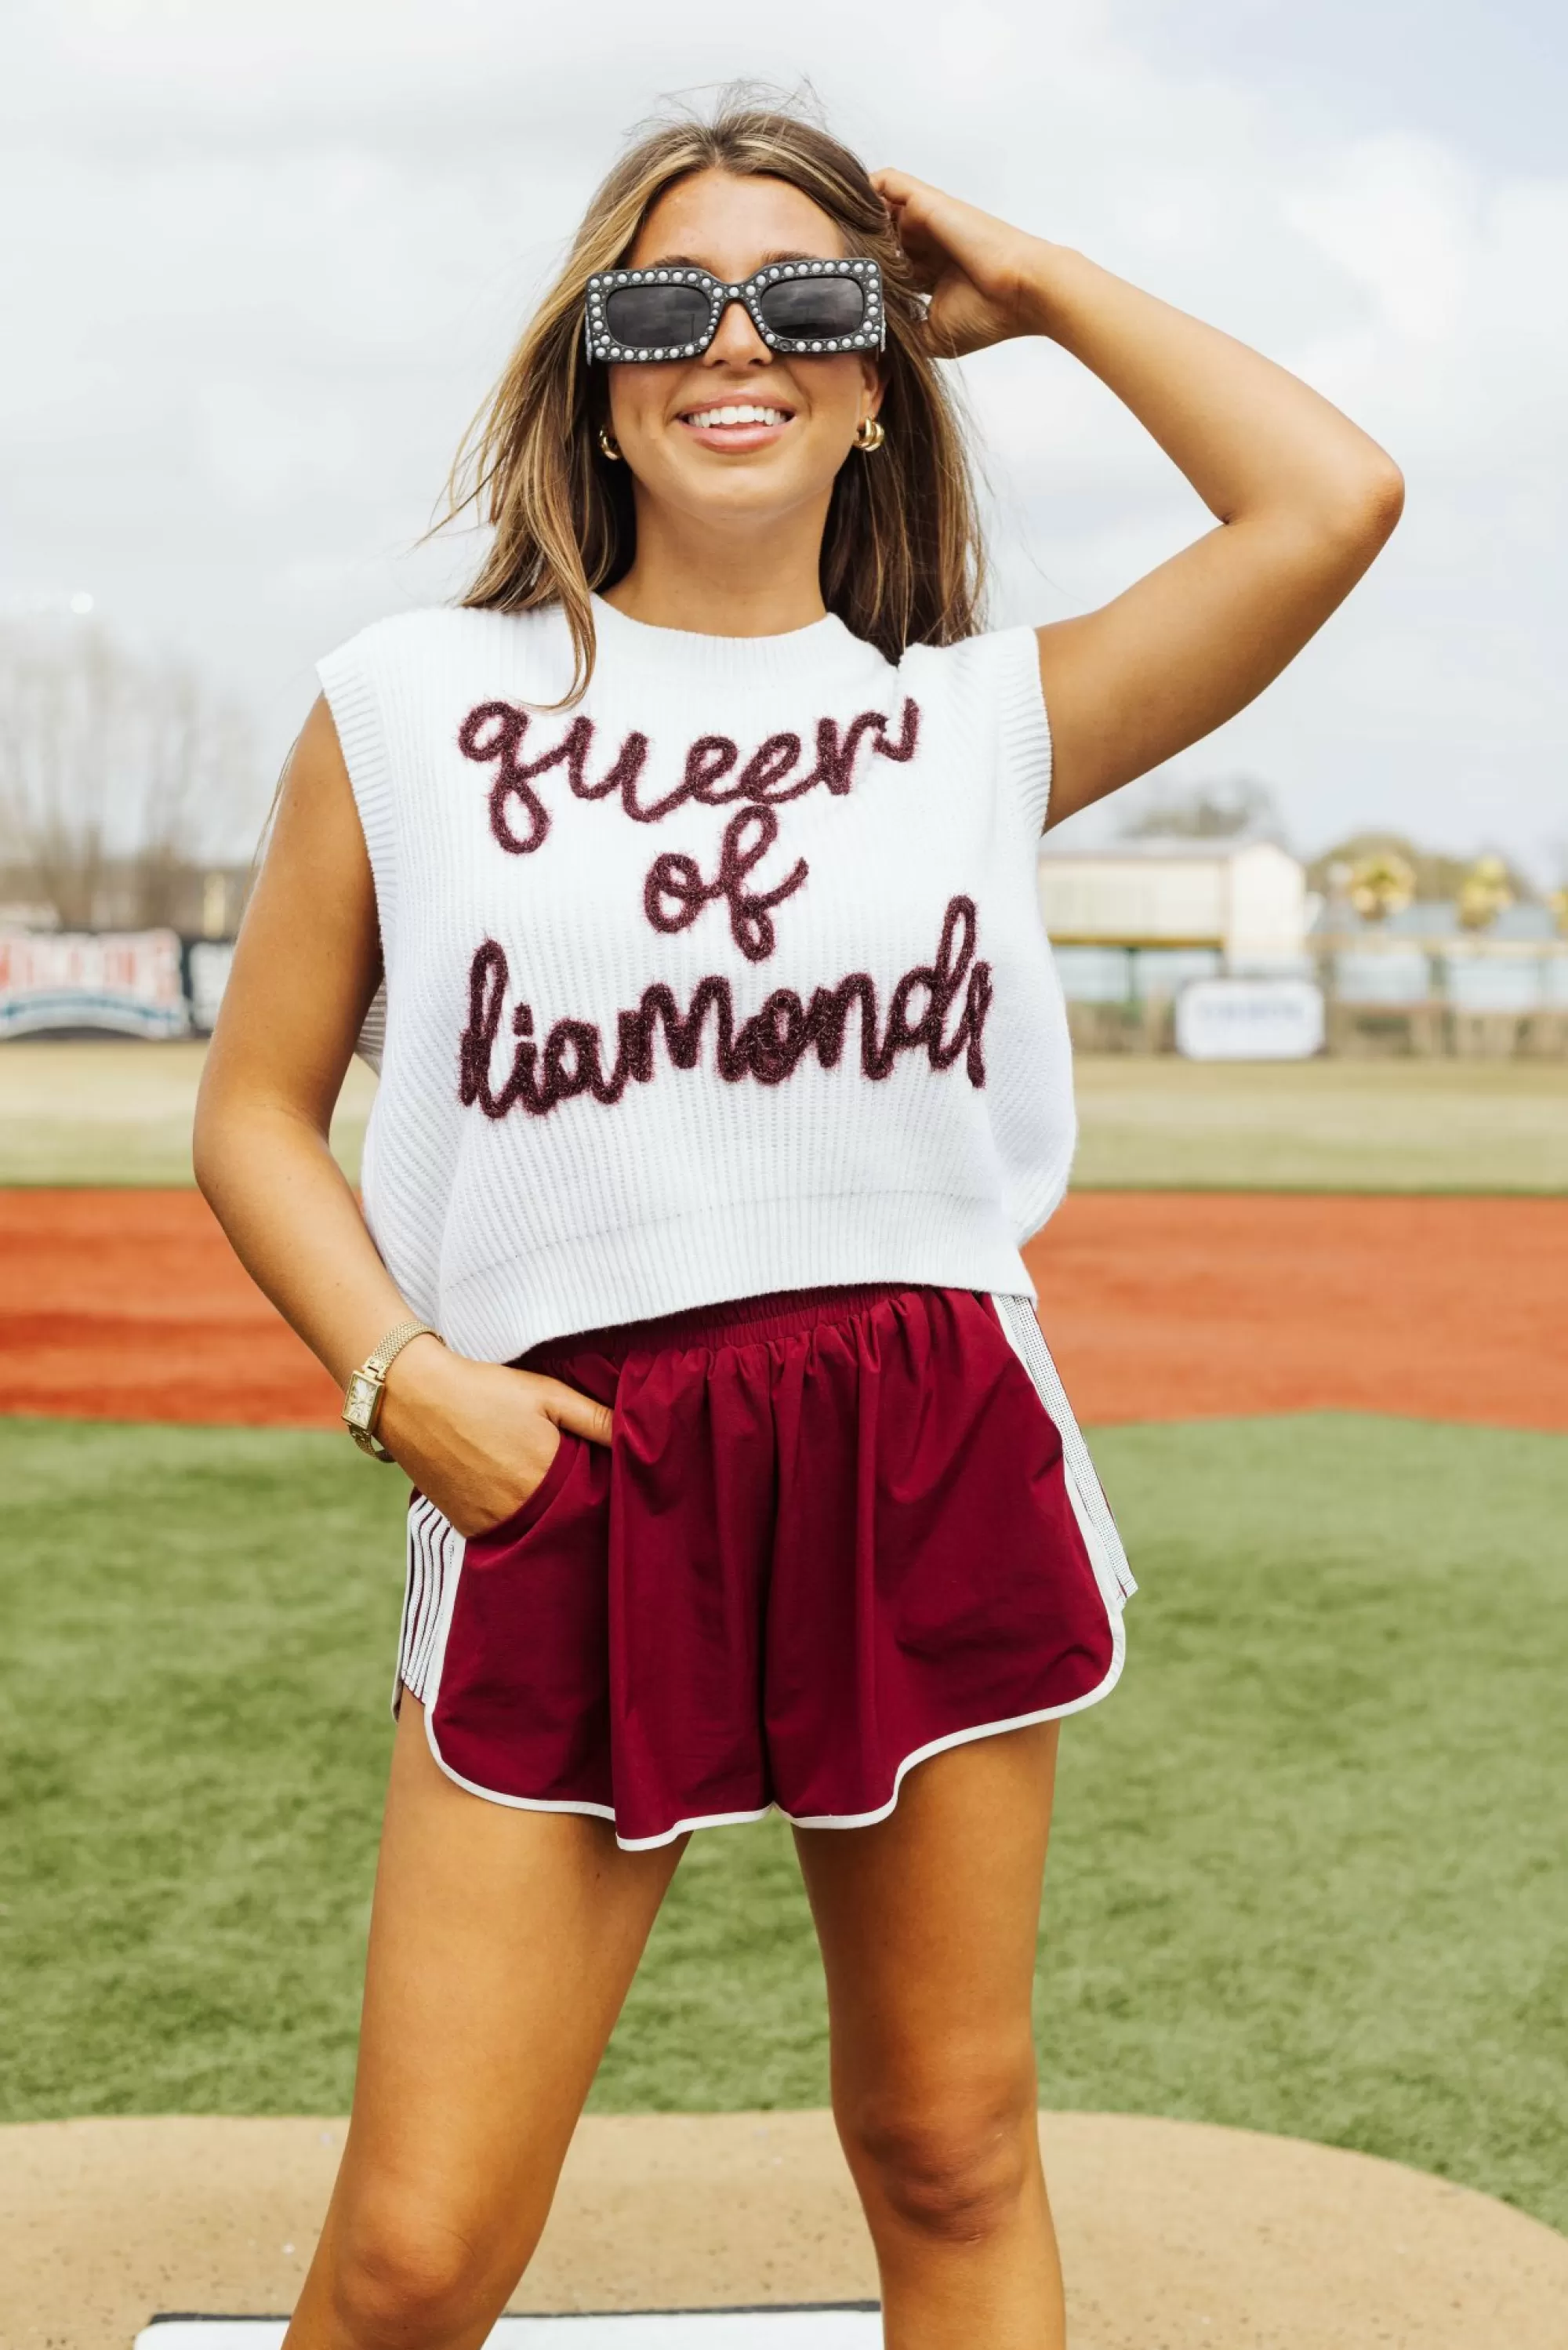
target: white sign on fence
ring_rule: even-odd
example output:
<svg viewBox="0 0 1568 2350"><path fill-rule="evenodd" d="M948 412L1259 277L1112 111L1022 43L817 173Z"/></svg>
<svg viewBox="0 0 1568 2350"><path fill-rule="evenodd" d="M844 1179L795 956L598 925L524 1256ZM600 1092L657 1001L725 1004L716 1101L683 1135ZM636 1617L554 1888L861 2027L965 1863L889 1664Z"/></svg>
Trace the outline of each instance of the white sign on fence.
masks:
<svg viewBox="0 0 1568 2350"><path fill-rule="evenodd" d="M1324 995L1314 982L1293 978L1233 977L1194 981L1181 991L1176 1003L1176 1044L1183 1056L1202 1060L1287 1060L1312 1056L1323 1048L1324 1037Z"/></svg>
<svg viewBox="0 0 1568 2350"><path fill-rule="evenodd" d="M233 941L200 940L192 943L188 955L189 986L192 1024L200 1035L209 1035L214 1027L233 962L234 949Z"/></svg>
<svg viewBox="0 0 1568 2350"><path fill-rule="evenodd" d="M190 1020L182 978L179 938L171 930L121 933L24 933L0 936L0 1036L74 1028L106 1029L141 1037L166 1038L187 1035Z"/></svg>

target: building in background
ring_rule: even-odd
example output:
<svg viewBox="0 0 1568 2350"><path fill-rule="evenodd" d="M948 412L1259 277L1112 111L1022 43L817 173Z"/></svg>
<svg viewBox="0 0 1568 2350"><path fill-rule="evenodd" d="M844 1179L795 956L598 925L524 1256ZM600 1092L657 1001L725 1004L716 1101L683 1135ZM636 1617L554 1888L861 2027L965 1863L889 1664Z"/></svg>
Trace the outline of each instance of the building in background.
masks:
<svg viewBox="0 0 1568 2350"><path fill-rule="evenodd" d="M1038 864L1040 899L1048 931L1059 950L1116 946L1125 951L1219 957L1217 967L1237 970L1298 968L1303 956L1310 917L1305 871L1298 860L1272 841L1157 840L1127 841L1110 850L1067 853L1043 850Z"/></svg>
<svg viewBox="0 0 1568 2350"><path fill-rule="evenodd" d="M1526 899L1515 876L1498 885L1497 860L1409 859L1410 893L1393 892L1383 910L1362 911L1377 895L1353 888L1358 868L1351 859L1325 860L1311 871L1272 839L1141 837L1090 853L1042 849L1037 867L1041 909L1064 989L1075 1043L1083 1050L1166 1050L1177 1042L1176 1001L1192 983L1222 980L1314 982L1324 992L1324 1041L1329 1052L1568 1055L1568 906ZM1415 894L1435 881L1450 891L1441 898Z"/></svg>
<svg viewBox="0 0 1568 2350"><path fill-rule="evenodd" d="M1464 900L1419 900L1369 920L1343 901L1331 900L1320 910L1312 941L1327 988L1331 1050L1454 1053L1495 1057L1525 1054L1568 1054L1568 939L1552 907L1539 902L1505 903L1486 921L1464 920Z"/></svg>
<svg viewBox="0 0 1568 2350"><path fill-rule="evenodd" d="M1307 941L1314 908L1301 862L1272 840L1147 838L1089 853L1043 849L1037 866L1040 905L1068 1002L1075 1041L1085 1049L1160 1049L1173 1041L1173 1005L1184 985L1220 977L1312 978L1314 970Z"/></svg>

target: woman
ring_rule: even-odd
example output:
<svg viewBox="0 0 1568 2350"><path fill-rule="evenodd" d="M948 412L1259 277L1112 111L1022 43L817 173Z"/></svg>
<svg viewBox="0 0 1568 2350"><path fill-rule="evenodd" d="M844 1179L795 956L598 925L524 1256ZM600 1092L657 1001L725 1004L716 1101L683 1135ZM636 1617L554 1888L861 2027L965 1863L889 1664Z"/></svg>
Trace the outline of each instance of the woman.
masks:
<svg viewBox="0 0 1568 2350"><path fill-rule="evenodd" d="M295 753L206 1071L195 1138L198 1178L250 1272L341 1383L352 1433L412 1478L409 1587L352 2126L325 2231L287 2338L290 2350L479 2345L526 2265L586 2092L688 1834L777 1805L792 1817L827 1974L835 2111L880 2262L888 2342L1045 2349L1064 2339L1061 2284L1037 2144L1030 1993L1058 1721L1114 1683L1130 1577L1040 1336L1019 1247L1062 1196L1074 1135L1065 1021L1033 897L1038 834L1199 738L1254 697L1345 597L1397 521L1401 479L1378 447L1288 373L1092 265L895 170L877 174L788 114L742 109L655 130L613 171L504 379L475 451L494 544L465 605L383 621L333 655ZM1180 466L1219 525L1102 610L1041 629L976 634L978 545L962 450L937 362L1020 334L1049 336L1099 376ZM341 1077L384 980L385 1053L359 1209L325 1139Z"/></svg>

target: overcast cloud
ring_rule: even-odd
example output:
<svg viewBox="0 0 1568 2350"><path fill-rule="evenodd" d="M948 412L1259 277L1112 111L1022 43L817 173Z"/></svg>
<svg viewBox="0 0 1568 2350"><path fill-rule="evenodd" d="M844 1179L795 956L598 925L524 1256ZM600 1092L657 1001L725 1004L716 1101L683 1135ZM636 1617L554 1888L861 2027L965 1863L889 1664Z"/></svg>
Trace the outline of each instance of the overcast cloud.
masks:
<svg viewBox="0 0 1568 2350"><path fill-rule="evenodd" d="M82 591L123 635L192 654L254 708L266 761L275 766L313 692L312 660L369 618L450 590L472 561L472 542L417 549L459 437L623 130L667 92L742 73L814 84L835 126L873 162L895 161L1101 261L1262 347L1341 402L1397 456L1409 481L1407 519L1370 580L1255 709L1177 764L1193 777L1257 774L1278 789L1294 841L1308 851L1356 825L1387 822L1458 851L1501 844L1549 879L1568 867L1568 663L1563 660L1568 337L1564 43L1543 5L1326 0L1310 11L1241 0L1126 0L1126 5L832 7L809 0L732 31L609 0L576 11L472 0L57 0L11 4L0 40L0 608L20 611ZM1206 525L1198 502L1106 392L1051 346L1030 342L964 365L997 495L998 619L1046 619L1096 604Z"/></svg>

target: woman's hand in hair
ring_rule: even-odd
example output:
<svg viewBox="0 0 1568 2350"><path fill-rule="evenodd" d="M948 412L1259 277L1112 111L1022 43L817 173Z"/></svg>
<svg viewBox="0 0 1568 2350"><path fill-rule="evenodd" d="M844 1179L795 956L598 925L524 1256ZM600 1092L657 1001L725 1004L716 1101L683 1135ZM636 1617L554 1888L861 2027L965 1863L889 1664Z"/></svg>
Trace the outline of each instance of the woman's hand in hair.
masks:
<svg viewBox="0 0 1568 2350"><path fill-rule="evenodd" d="M419 1488L464 1536L501 1524L523 1506L548 1471L566 1430L599 1444L610 1442L614 1417L609 1408L556 1378L456 1356L431 1339L410 1343L390 1366L378 1426L378 1436Z"/></svg>
<svg viewBox="0 0 1568 2350"><path fill-rule="evenodd" d="M1044 247L1041 241L902 171L886 170L872 174L872 182L886 203L918 288L930 298L924 329L928 348L937 357L961 357L1007 338L1038 331L1030 299Z"/></svg>

